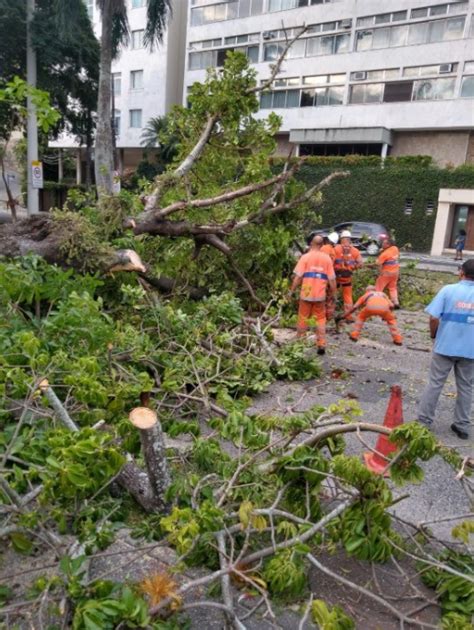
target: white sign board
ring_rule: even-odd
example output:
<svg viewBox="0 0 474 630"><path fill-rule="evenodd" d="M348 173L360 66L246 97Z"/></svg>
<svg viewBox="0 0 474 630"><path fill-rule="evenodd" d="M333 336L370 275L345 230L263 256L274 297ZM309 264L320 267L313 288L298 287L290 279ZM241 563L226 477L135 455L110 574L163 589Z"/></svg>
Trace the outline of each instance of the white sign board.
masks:
<svg viewBox="0 0 474 630"><path fill-rule="evenodd" d="M36 189L43 189L43 167L42 162L38 161L32 161L31 166L31 171L32 187Z"/></svg>

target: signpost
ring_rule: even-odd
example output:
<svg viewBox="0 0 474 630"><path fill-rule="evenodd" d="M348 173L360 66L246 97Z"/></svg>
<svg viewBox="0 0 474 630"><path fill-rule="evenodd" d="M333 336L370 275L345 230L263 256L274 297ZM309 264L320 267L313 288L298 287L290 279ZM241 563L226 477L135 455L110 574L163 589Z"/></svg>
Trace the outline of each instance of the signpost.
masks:
<svg viewBox="0 0 474 630"><path fill-rule="evenodd" d="M38 161L31 161L31 175L32 187L35 189L43 189L43 167L42 162Z"/></svg>

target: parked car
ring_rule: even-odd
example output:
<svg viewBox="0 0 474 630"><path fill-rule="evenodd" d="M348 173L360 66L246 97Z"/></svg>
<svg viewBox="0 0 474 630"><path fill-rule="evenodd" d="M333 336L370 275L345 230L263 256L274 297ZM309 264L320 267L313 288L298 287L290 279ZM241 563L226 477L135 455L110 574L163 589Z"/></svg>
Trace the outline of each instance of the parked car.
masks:
<svg viewBox="0 0 474 630"><path fill-rule="evenodd" d="M387 238L390 238L390 232L386 227L380 224L365 222L352 221L341 223L329 228L313 230L308 236L307 240L308 244L314 236L318 234L328 234L333 231L340 233L345 230L351 231L353 245L358 248L361 252L372 256L376 255L380 252L382 241Z"/></svg>

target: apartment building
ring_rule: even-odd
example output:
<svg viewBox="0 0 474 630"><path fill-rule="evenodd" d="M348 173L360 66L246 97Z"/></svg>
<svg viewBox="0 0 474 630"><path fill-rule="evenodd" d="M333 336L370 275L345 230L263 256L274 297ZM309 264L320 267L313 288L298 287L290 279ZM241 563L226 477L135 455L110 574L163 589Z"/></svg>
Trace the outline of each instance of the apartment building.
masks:
<svg viewBox="0 0 474 630"><path fill-rule="evenodd" d="M188 0L179 0L174 3L172 16L162 42L151 51L144 46L144 36L146 24L147 0L126 0L127 4L130 33L130 39L127 46L123 46L118 57L113 62L112 68L113 78L113 104L112 113L115 130L115 141L117 149L117 167L120 172L127 168L134 168L143 157L142 134L143 129L151 118L165 115L174 104L180 104L182 100L184 72L187 10ZM77 178L79 183L84 177L85 150L80 140L65 133L56 142L51 142L50 146L60 148L77 148ZM95 0L84 0L96 35L100 40L101 25L100 12Z"/></svg>
<svg viewBox="0 0 474 630"><path fill-rule="evenodd" d="M391 155L429 154L441 165L474 162L474 1L437 2L428 0L257 0L189 0L183 101L190 84L204 79L207 67L223 65L228 50L242 50L255 67L261 81L269 76L270 67L295 35L301 35L290 47L280 75L269 91L261 95L259 116L264 116L273 110L283 119L279 138L279 153L287 153L291 145L301 154L328 155L366 154Z"/></svg>

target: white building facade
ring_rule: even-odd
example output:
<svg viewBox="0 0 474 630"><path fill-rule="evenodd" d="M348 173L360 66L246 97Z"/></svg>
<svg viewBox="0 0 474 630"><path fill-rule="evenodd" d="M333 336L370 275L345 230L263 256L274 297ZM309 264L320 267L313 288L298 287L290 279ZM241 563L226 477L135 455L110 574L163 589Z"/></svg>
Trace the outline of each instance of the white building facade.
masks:
<svg viewBox="0 0 474 630"><path fill-rule="evenodd" d="M205 79L206 67L222 65L228 50L243 50L263 80L269 76L271 64L279 57L285 46L298 32L303 31L290 48L280 74L270 91L261 96L260 116L274 110L282 119L279 152L285 153L295 144L300 154L331 155L364 154L395 155L428 154L440 165L474 163L474 1L434 2L422 0L249 0L189 0L183 102L190 84Z"/></svg>
<svg viewBox="0 0 474 630"><path fill-rule="evenodd" d="M152 51L144 47L144 37L147 15L146 0L126 0L127 4L130 37L128 45L122 47L118 56L112 63L113 85L113 115L118 161L118 170L136 167L143 156L142 135L143 129L151 118L165 115L173 105L182 102L185 54L186 27L188 0L180 0L174 3L173 12L161 44L155 45ZM100 41L101 27L100 11L95 0L84 0L97 37ZM56 141L49 144L53 147L64 148L78 147L79 140L65 134ZM78 148L78 183L81 179L80 161L84 166L85 154L84 149Z"/></svg>

